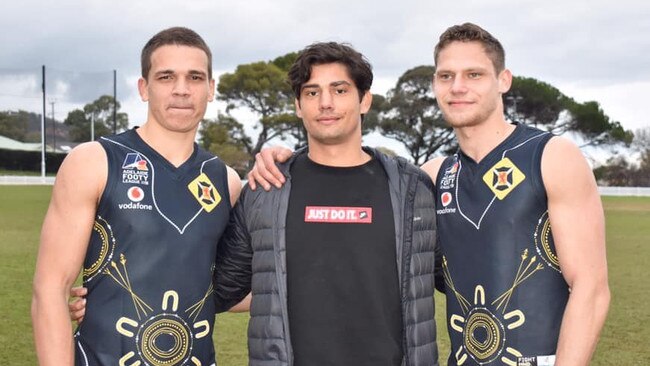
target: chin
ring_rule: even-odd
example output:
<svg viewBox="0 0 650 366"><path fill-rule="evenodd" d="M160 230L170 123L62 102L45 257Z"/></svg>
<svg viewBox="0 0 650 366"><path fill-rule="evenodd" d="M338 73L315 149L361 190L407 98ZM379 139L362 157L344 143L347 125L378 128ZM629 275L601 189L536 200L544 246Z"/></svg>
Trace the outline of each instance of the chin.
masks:
<svg viewBox="0 0 650 366"><path fill-rule="evenodd" d="M470 127L475 126L480 124L481 120L480 118L476 118L476 116L460 116L456 115L452 116L446 115L443 114L446 122L450 127L455 128Z"/></svg>

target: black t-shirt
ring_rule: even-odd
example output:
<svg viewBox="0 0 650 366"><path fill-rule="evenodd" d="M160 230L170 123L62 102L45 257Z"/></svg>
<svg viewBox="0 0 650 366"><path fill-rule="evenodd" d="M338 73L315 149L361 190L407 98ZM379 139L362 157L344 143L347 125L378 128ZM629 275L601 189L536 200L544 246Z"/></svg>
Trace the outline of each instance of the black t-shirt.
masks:
<svg viewBox="0 0 650 366"><path fill-rule="evenodd" d="M340 168L323 166L313 162L304 154L297 158L291 169L292 182L287 219L286 240L289 328L296 366L330 365L335 366L350 365L359 366L400 365L402 358L402 328L401 305L397 271L394 218L391 205L387 175L376 158L361 166Z"/></svg>

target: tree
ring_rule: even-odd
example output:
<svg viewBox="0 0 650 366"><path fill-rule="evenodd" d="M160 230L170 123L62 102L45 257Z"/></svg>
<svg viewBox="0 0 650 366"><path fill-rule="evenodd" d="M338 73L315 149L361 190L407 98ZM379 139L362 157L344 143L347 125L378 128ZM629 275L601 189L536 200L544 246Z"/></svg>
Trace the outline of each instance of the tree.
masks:
<svg viewBox="0 0 650 366"><path fill-rule="evenodd" d="M28 131L28 112L22 111L15 112L7 111L0 111L0 136L4 136L17 141L24 141Z"/></svg>
<svg viewBox="0 0 650 366"><path fill-rule="evenodd" d="M629 150L627 154L620 154L609 159L606 164L594 169L594 173L598 179L599 183L612 186L627 186L650 187L650 126L636 131ZM630 161L630 156L634 156L634 160Z"/></svg>
<svg viewBox="0 0 650 366"><path fill-rule="evenodd" d="M650 150L650 127L646 127L641 129L637 129L634 134L634 137L632 143L633 148L639 151L643 151Z"/></svg>
<svg viewBox="0 0 650 366"><path fill-rule="evenodd" d="M568 110L572 117L571 122L571 129L580 133L590 141L585 145L596 145L622 143L626 145L630 144L634 136L632 132L624 130L620 123L615 121L610 121L610 119L604 112L598 103L594 101L590 101L580 104L571 100L568 106Z"/></svg>
<svg viewBox="0 0 650 366"><path fill-rule="evenodd" d="M434 71L433 66L419 66L405 72L398 80L394 88L388 91L386 98L377 97L373 98L373 109L369 115L370 122L377 117L379 127L385 136L403 143L416 165L432 158L439 149L449 149L454 143L453 130L446 124L432 92L432 78Z"/></svg>
<svg viewBox="0 0 650 366"><path fill-rule="evenodd" d="M632 144L633 149L640 153L639 165L637 173L637 177L636 186L650 187L650 127L645 127L645 128L636 130Z"/></svg>
<svg viewBox="0 0 650 366"><path fill-rule="evenodd" d="M69 135L70 139L75 142L81 142L90 141L91 135L90 127L91 119L87 117L83 110L79 109L76 109L69 112L63 124L70 126ZM110 134L110 132L107 127L102 124L95 122L94 126L95 130L95 137L104 136Z"/></svg>
<svg viewBox="0 0 650 366"><path fill-rule="evenodd" d="M621 156L617 156L609 159L605 165L594 169L594 175L599 184L609 186L634 186L630 172L635 169Z"/></svg>
<svg viewBox="0 0 650 366"><path fill-rule="evenodd" d="M543 128L550 126L557 128L561 128L565 126L552 126L559 121L560 113L566 109L566 105L568 98L557 89L549 84L537 80L533 78L519 77L513 77L511 88L504 96L504 103L505 115L509 120L516 121Z"/></svg>
<svg viewBox="0 0 650 366"><path fill-rule="evenodd" d="M237 121L234 117L219 113L218 117L212 120L208 119L202 121L200 129L200 134L199 143L202 147L218 156L228 165L235 169L242 178L247 171L250 158L248 151L251 144L250 138L245 135L242 124Z"/></svg>
<svg viewBox="0 0 650 366"><path fill-rule="evenodd" d="M95 138L111 134L113 130L113 114L114 100L112 96L105 95L90 103L85 105L83 110L76 109L68 113L64 123L70 127L70 140L77 142L82 142L89 141L91 137L90 124L94 119L94 132ZM128 115L122 112L116 112L116 128L117 132L124 131L128 126ZM115 110L119 111L121 106L119 102L115 102Z"/></svg>
<svg viewBox="0 0 650 366"><path fill-rule="evenodd" d="M629 144L633 137L632 133L623 129L620 123L613 121L606 115L597 102L593 101L579 103L565 95L556 88L547 83L531 78L515 76L509 92L504 95L504 105L506 117L511 120L528 124L560 135L569 132L577 133L589 141L586 145L596 145L620 143Z"/></svg>
<svg viewBox="0 0 650 366"><path fill-rule="evenodd" d="M287 81L287 69L295 59L296 53L291 53L267 62L262 61L237 66L235 72L223 74L220 78L217 89L219 93L218 99L225 101L227 105L226 114L235 108L245 108L257 115L258 119L255 127L259 132L254 144L244 144L251 157L261 150L262 146L268 141L274 138L286 138L288 134L299 141L304 141L304 134L301 121L295 114L293 107L294 99L293 93Z"/></svg>

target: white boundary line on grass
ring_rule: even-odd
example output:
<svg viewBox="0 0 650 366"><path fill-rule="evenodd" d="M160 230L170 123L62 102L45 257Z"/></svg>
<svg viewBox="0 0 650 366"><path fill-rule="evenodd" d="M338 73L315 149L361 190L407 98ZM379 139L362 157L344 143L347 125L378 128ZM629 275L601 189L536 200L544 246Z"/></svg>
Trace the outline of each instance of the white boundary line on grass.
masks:
<svg viewBox="0 0 650 366"><path fill-rule="evenodd" d="M53 185L56 177L27 176L16 176L0 175L0 185Z"/></svg>

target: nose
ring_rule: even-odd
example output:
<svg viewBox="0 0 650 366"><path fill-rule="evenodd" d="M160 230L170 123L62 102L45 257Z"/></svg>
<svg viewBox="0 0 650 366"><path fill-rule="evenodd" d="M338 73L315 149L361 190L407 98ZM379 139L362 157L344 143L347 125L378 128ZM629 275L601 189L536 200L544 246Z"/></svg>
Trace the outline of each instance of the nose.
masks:
<svg viewBox="0 0 650 366"><path fill-rule="evenodd" d="M183 78L180 77L175 79L174 85L172 91L174 95L178 95L182 96L189 95L189 91L188 82Z"/></svg>
<svg viewBox="0 0 650 366"><path fill-rule="evenodd" d="M334 108L333 107L333 98L331 92L327 91L325 91L321 93L319 100L319 106L320 110L325 110Z"/></svg>
<svg viewBox="0 0 650 366"><path fill-rule="evenodd" d="M463 77L462 76L458 76L453 79L453 81L451 87L451 92L454 93L463 93L467 91L467 86Z"/></svg>

